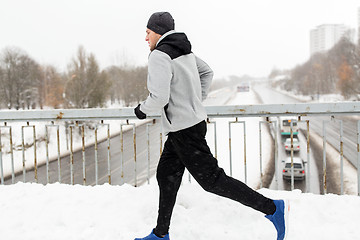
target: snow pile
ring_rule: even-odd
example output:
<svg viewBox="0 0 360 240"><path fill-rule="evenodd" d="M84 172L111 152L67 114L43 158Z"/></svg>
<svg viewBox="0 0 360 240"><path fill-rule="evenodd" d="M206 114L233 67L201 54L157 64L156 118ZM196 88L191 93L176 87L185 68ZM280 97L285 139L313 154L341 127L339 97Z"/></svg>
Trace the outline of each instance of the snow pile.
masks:
<svg viewBox="0 0 360 240"><path fill-rule="evenodd" d="M136 188L128 185L118 186L102 185L93 187L76 185L52 184L44 186L39 184L21 183L10 185L0 186L0 238L8 240L28 239L41 239L112 240L128 240L147 235L156 224L157 210L158 188L154 180L151 184ZM189 184L184 182L180 189L177 202L174 211L170 233L171 239L181 240L252 239L276 239L276 233L271 223L260 213L230 200L205 192L195 183ZM290 199L291 207L289 235L289 239L358 239L360 232L358 225L358 217L360 213L360 198L356 196L318 195L302 193L298 190L290 192L261 189L261 193L274 199L283 198Z"/></svg>

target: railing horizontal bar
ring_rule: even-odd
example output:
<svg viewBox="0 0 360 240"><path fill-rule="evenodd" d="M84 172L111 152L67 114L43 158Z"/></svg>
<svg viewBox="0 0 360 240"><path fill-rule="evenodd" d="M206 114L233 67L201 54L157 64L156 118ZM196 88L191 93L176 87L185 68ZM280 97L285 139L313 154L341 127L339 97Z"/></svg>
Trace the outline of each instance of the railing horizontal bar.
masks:
<svg viewBox="0 0 360 240"><path fill-rule="evenodd" d="M340 103L315 103L307 104L309 103L291 104L272 104L250 105L217 106L206 107L207 111L208 117L232 117L236 116L247 117L256 117L279 116L299 116L322 115L360 114L360 102L344 102Z"/></svg>
<svg viewBox="0 0 360 240"><path fill-rule="evenodd" d="M0 121L24 121L25 118L28 121L40 121L73 120L93 120L100 119L98 120L109 119L128 119L135 118L134 112L133 108L120 108L118 109L68 109L46 110L22 110L20 115L19 111L13 110L4 110L0 111Z"/></svg>
<svg viewBox="0 0 360 240"><path fill-rule="evenodd" d="M322 115L358 114L360 114L360 102L342 102L340 103L319 103L279 104L246 105L218 106L207 106L206 108L209 118L214 117L219 117L223 118L228 117L264 117L274 115L289 116L294 115L299 116ZM24 121L25 118L28 121L80 120L96 120L100 119L104 120L119 119L132 119L136 118L133 108L106 109L80 109L68 109L46 110L23 110L20 115L18 110L4 110L0 111L0 121ZM160 118L160 113L158 114L152 114L148 115L148 118Z"/></svg>

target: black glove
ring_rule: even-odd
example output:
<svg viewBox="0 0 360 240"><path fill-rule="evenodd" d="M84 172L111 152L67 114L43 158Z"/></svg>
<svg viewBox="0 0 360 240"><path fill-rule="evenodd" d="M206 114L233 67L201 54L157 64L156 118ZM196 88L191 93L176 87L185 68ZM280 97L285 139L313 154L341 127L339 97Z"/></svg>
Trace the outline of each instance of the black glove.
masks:
<svg viewBox="0 0 360 240"><path fill-rule="evenodd" d="M146 114L141 111L140 108L140 103L134 110L134 112L138 119L144 119L146 118Z"/></svg>

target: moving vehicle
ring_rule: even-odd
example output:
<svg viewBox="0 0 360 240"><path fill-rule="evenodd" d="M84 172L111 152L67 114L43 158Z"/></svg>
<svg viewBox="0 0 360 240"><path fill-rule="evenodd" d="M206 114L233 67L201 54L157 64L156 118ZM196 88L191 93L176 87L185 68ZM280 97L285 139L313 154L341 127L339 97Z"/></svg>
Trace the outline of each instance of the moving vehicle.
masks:
<svg viewBox="0 0 360 240"><path fill-rule="evenodd" d="M304 162L301 158L297 157L293 157L293 162L294 176L294 180L304 180L305 178L305 169ZM291 179L291 156L284 161L285 163L285 165L283 171L283 179Z"/></svg>
<svg viewBox="0 0 360 240"><path fill-rule="evenodd" d="M286 152L291 152L291 138L286 138L285 142L284 143L284 147ZM293 150L294 152L298 152L300 149L300 144L298 139L297 138L293 138Z"/></svg>
<svg viewBox="0 0 360 240"><path fill-rule="evenodd" d="M297 138L298 132L297 120L295 119L281 118L280 121L280 130L282 137L286 138L290 138L291 136L291 123L292 125L292 130L294 139L295 138Z"/></svg>
<svg viewBox="0 0 360 240"><path fill-rule="evenodd" d="M239 83L241 84L237 86L237 91L240 92L249 92L250 90L250 83L248 82L241 82L243 83Z"/></svg>

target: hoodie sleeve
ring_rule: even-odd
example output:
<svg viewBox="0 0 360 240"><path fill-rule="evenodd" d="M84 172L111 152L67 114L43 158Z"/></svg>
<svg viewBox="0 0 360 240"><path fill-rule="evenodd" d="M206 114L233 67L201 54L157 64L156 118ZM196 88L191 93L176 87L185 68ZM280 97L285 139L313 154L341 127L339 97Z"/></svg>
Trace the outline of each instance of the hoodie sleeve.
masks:
<svg viewBox="0 0 360 240"><path fill-rule="evenodd" d="M213 77L213 72L211 68L201 59L198 57L196 57L196 62L200 78L201 83L202 95L202 101L206 99Z"/></svg>
<svg viewBox="0 0 360 240"><path fill-rule="evenodd" d="M154 113L158 113L168 103L170 95L170 85L172 77L172 70L171 61L170 57L166 54L160 51L154 50L149 57L148 66L148 70L147 87L150 93L146 100L140 105L140 110L146 114Z"/></svg>

